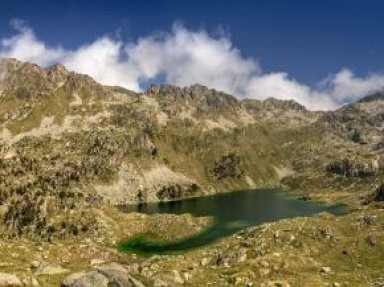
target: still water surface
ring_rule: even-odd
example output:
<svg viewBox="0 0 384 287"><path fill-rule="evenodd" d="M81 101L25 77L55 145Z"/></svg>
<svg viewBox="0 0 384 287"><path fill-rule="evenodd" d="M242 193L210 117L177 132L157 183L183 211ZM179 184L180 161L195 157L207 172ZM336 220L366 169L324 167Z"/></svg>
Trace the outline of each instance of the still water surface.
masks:
<svg viewBox="0 0 384 287"><path fill-rule="evenodd" d="M180 201L157 203L150 203L142 205L137 205L121 206L120 209L125 212L137 212L149 214L159 213L178 214L190 213L196 216L210 216L214 219L212 225L199 234L187 238L179 241L167 242L156 240L148 234L139 236L131 239L119 245L119 250L134 252L142 255L163 254L171 254L178 253L209 244L223 237L228 236L246 227L279 220L282 219L303 216L310 216L322 212L330 212L336 214L346 213L346 206L340 205L329 205L313 202L300 200L285 191L279 190L246 190L214 195L214 196L185 199Z"/></svg>

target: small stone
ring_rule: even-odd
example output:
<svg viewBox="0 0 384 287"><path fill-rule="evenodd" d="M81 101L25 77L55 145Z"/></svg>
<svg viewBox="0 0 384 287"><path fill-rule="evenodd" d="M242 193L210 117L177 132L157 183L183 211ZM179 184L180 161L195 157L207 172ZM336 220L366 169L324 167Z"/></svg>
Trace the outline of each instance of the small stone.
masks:
<svg viewBox="0 0 384 287"><path fill-rule="evenodd" d="M273 285L271 286L278 287L290 287L290 284L286 282L278 281L277 282L273 282Z"/></svg>
<svg viewBox="0 0 384 287"><path fill-rule="evenodd" d="M320 272L323 274L328 274L332 273L332 271L331 267L322 267Z"/></svg>
<svg viewBox="0 0 384 287"><path fill-rule="evenodd" d="M238 263L242 263L246 261L247 257L247 254L245 253L243 254L242 254L238 257L237 261Z"/></svg>
<svg viewBox="0 0 384 287"><path fill-rule="evenodd" d="M276 231L274 234L274 238L277 238L275 239L279 238L279 231Z"/></svg>
<svg viewBox="0 0 384 287"><path fill-rule="evenodd" d="M180 274L177 270L172 270L173 278L172 278L175 283L180 284L184 284L184 281Z"/></svg>
<svg viewBox="0 0 384 287"><path fill-rule="evenodd" d="M185 282L188 282L191 278L192 277L190 273L186 272L184 272L183 271L182 276Z"/></svg>
<svg viewBox="0 0 384 287"><path fill-rule="evenodd" d="M93 266L100 265L104 263L105 263L105 261L101 259L91 259L90 261L90 265Z"/></svg>
<svg viewBox="0 0 384 287"><path fill-rule="evenodd" d="M153 286L156 287L166 287L168 286L167 283L162 280L158 278L154 280L154 282Z"/></svg>
<svg viewBox="0 0 384 287"><path fill-rule="evenodd" d="M371 247L374 247L376 245L376 241L375 239L372 235L368 235L365 239L366 243Z"/></svg>
<svg viewBox="0 0 384 287"><path fill-rule="evenodd" d="M265 276L269 274L270 274L270 270L265 268L261 268L260 267L259 272L261 276Z"/></svg>
<svg viewBox="0 0 384 287"><path fill-rule="evenodd" d="M207 258L203 258L200 263L201 266L205 266L209 264L209 259Z"/></svg>
<svg viewBox="0 0 384 287"><path fill-rule="evenodd" d="M337 282L335 282L334 284L333 282L333 287L341 287L341 284Z"/></svg>

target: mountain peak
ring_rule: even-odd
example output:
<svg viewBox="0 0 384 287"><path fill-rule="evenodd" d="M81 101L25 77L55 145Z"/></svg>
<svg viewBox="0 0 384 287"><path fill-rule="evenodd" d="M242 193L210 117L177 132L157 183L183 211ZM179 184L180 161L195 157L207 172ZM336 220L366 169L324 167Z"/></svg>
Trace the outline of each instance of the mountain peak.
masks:
<svg viewBox="0 0 384 287"><path fill-rule="evenodd" d="M50 72L60 73L62 74L64 73L68 73L68 71L66 67L62 64L60 63L56 63L58 64L55 64L45 69Z"/></svg>

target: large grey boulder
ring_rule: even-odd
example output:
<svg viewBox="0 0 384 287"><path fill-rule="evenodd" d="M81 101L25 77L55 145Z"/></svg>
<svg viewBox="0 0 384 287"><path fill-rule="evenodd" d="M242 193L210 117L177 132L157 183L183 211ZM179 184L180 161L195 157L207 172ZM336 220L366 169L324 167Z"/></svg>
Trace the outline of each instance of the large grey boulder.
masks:
<svg viewBox="0 0 384 287"><path fill-rule="evenodd" d="M64 287L107 287L109 282L109 281L106 277L101 274L97 272L91 272L87 273L81 272L82 273L77 273L70 275L62 282L61 286Z"/></svg>
<svg viewBox="0 0 384 287"><path fill-rule="evenodd" d="M131 276L124 267L118 264L114 263L109 263L111 264L106 264L99 267L95 270L87 273L83 272L73 274L69 276L62 282L61 287L111 287L109 286L118 287L145 287L143 284Z"/></svg>

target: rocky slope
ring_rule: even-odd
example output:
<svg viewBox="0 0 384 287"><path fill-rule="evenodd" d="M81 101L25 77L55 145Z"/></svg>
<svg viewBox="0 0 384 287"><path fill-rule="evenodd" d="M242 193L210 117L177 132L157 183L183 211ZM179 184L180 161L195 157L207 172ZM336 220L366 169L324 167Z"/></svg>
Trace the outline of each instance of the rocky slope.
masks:
<svg viewBox="0 0 384 287"><path fill-rule="evenodd" d="M90 271L84 260L103 253L103 248L107 248L108 260L123 261L128 259L119 255L115 257L112 246L118 241L141 232L158 232L160 237L173 238L201 230L208 222L198 218L139 217L119 215L113 205L120 204L171 200L245 188L286 187L300 194L305 200L309 199L348 203L356 209L367 208L373 213L382 197L380 186L383 181L384 121L384 92L379 92L360 101L331 112L313 112L292 101L268 100L240 100L230 95L198 85L183 88L169 85L151 86L146 93L137 93L118 87L102 86L88 76L69 72L62 64L46 68L12 59L0 59L0 200L1 236L7 246L14 244L31 247L36 242L76 244L76 240L84 240L84 253L70 260L78 263L68 266L71 271L80 267L89 272L77 277L76 281L101 276L107 285L111 277L96 271ZM210 279L237 285L223 269L220 279L217 272L209 273L206 268L194 266L195 254L187 260L202 274L212 274ZM174 271L172 277L147 278L138 272L144 283L167 281L170 287ZM179 226L174 233L166 228L171 223L178 222ZM45 285L52 286L58 282L42 276ZM268 248L277 252L282 247L277 244ZM11 267L0 267L0 271L13 271ZM201 286L201 279L196 279L194 286ZM12 255L5 252L5 263ZM256 275L249 280L263 281ZM291 222L297 228L300 220ZM320 225L330 222L319 219ZM123 280L132 280L121 273ZM190 280L179 276L184 283ZM46 257L54 258L54 251ZM167 266L166 257L161 266ZM345 233L340 225L340 235ZM32 280L29 273L25 280ZM220 244L216 250L224 250ZM88 239L97 238L99 242Z"/></svg>
<svg viewBox="0 0 384 287"><path fill-rule="evenodd" d="M320 117L321 113L312 113L296 103L271 100L262 102L254 100L240 101L234 97L199 85L183 88L167 85L151 88L147 94L139 94L117 87L102 86L89 77L69 72L61 64L46 68L12 59L3 59L1 63L0 100L0 163L2 167L0 185L0 202L7 207L4 217L6 228L13 231L12 236L27 234L50 238L60 230L63 211L77 210L68 216L64 233L71 233L90 229L79 223L76 229L72 226L77 216L87 222L93 221L78 213L103 203L118 204L170 200L227 190L280 184L278 180L292 170L292 158L302 151L296 148L296 141L315 141L319 134L311 127Z"/></svg>

